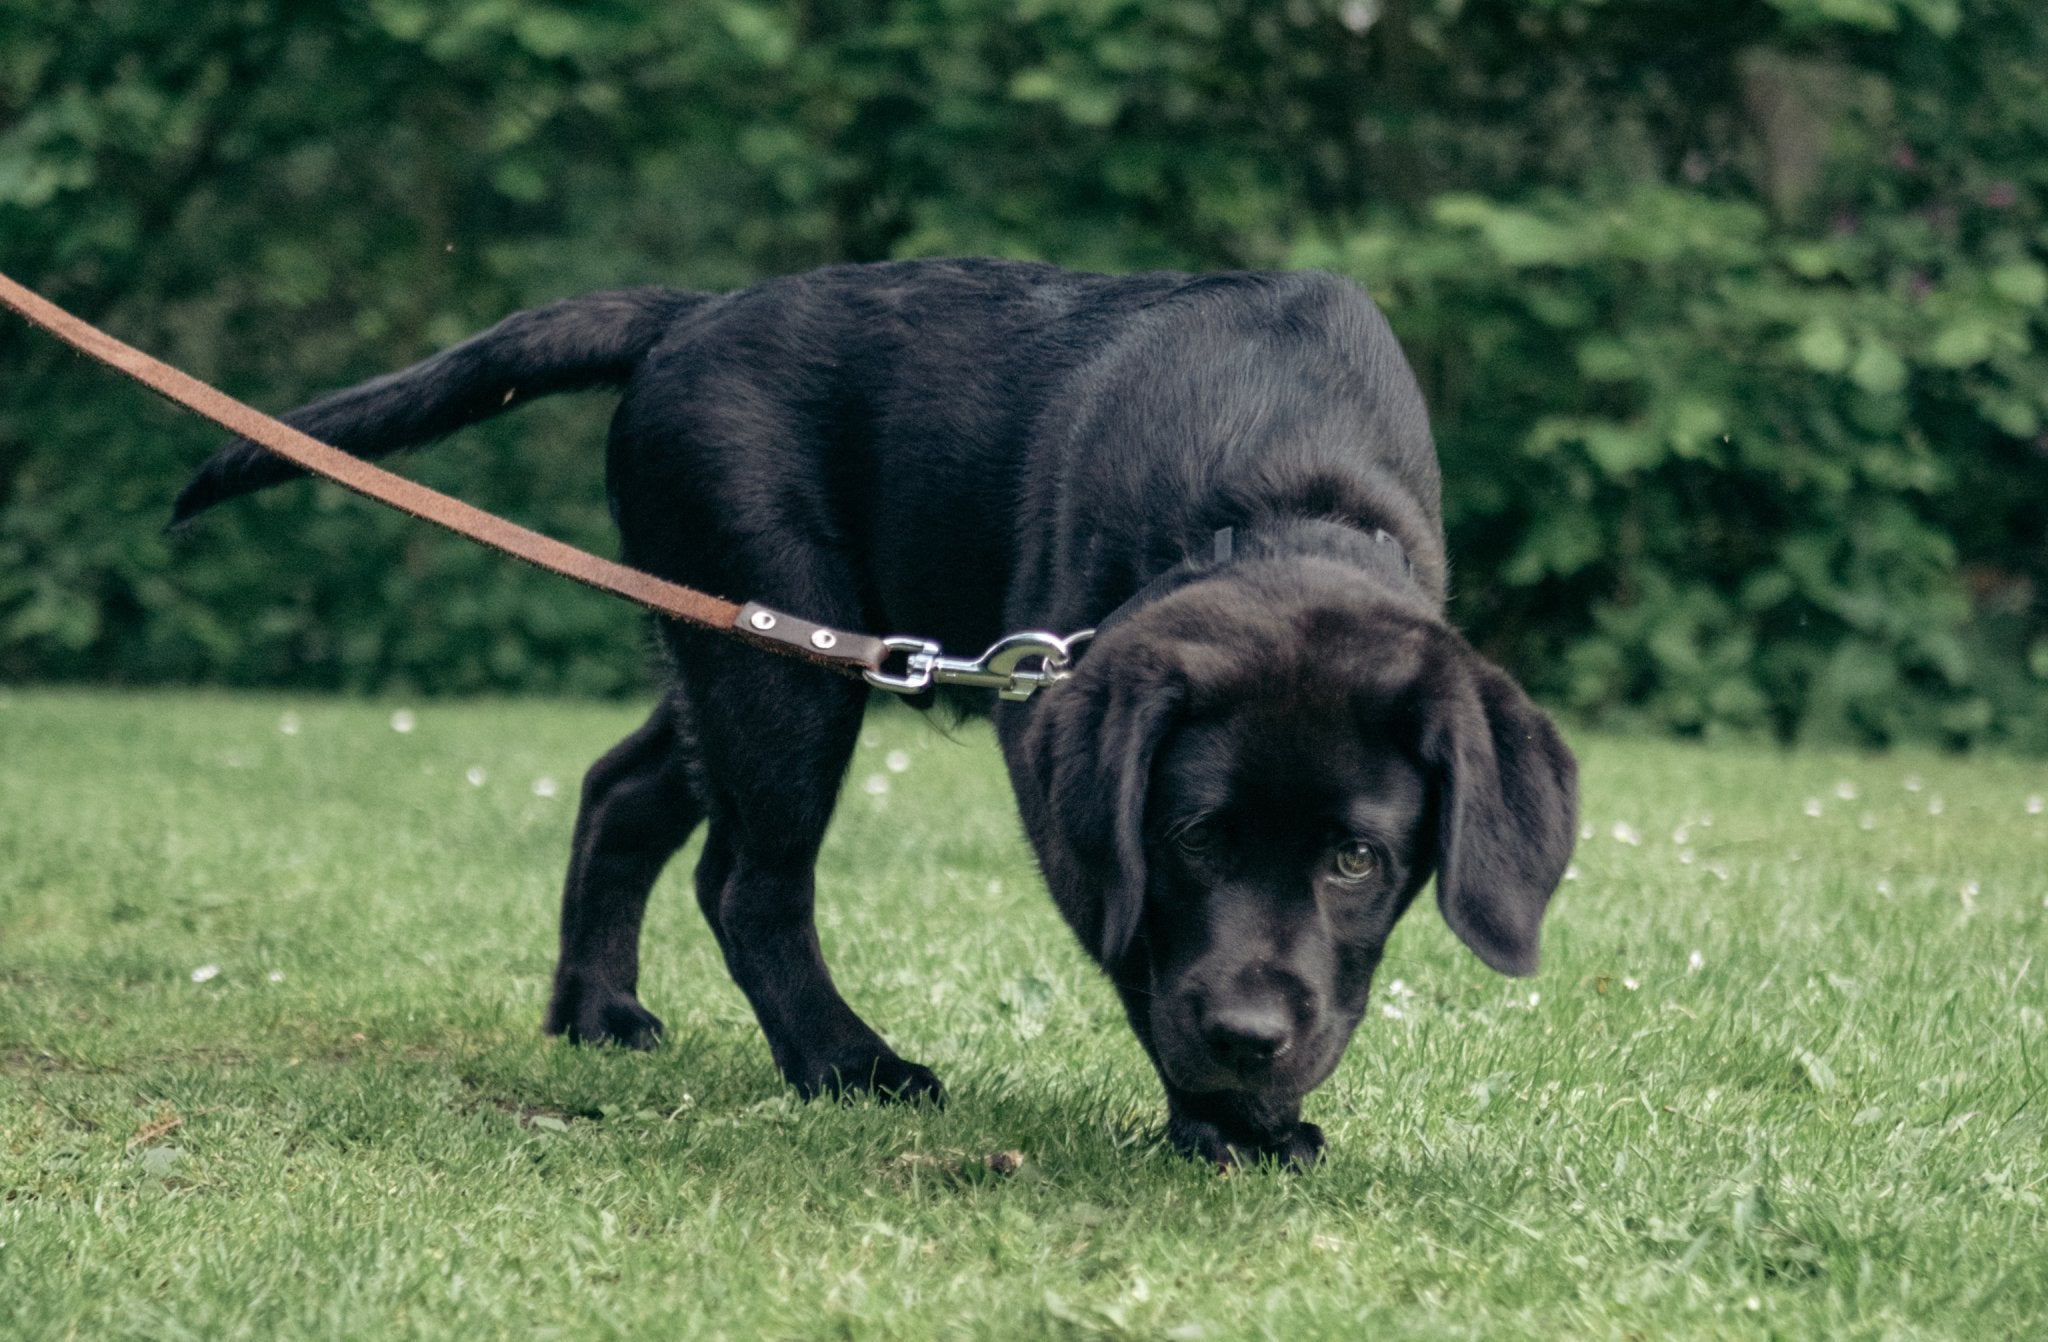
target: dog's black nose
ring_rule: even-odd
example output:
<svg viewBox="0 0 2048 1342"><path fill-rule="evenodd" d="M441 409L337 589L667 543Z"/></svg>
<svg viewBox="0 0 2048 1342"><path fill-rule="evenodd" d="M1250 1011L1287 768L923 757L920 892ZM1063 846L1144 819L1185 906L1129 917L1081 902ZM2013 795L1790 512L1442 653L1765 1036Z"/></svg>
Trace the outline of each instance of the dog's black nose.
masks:
<svg viewBox="0 0 2048 1342"><path fill-rule="evenodd" d="M1207 1014L1203 1027L1203 1037L1219 1061L1234 1071L1252 1070L1269 1064L1287 1052L1292 1045L1293 1021L1283 1001L1270 1000L1238 1003L1218 1008Z"/></svg>

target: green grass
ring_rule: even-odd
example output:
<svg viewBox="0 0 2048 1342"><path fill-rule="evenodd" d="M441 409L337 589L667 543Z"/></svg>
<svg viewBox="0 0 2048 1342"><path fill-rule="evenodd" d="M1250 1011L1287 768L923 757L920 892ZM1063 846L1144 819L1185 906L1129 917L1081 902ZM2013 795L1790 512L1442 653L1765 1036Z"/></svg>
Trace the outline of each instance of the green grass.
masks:
<svg viewBox="0 0 2048 1342"><path fill-rule="evenodd" d="M644 996L671 1032L653 1055L569 1048L540 1038L558 882L582 767L637 719L615 708L518 702L419 706L414 731L392 730L393 704L0 691L0 1335L10 1338L573 1337L2039 1337L2048 1309L2048 816L2027 811L2048 769L2014 760L1800 755L1582 739L1588 838L1551 915L1540 979L1493 977L1420 905L1391 945L1372 1012L1341 1070L1306 1106L1332 1139L1320 1170L1219 1175L1162 1151L1159 1093L1108 992L1052 914L1018 832L992 743L980 727L947 738L899 711L872 718L821 868L823 940L848 998L908 1056L935 1066L952 1090L944 1114L792 1101L693 907L684 857L664 880L649 922ZM1004 1178L976 1162L1014 1148L1027 1164Z"/></svg>

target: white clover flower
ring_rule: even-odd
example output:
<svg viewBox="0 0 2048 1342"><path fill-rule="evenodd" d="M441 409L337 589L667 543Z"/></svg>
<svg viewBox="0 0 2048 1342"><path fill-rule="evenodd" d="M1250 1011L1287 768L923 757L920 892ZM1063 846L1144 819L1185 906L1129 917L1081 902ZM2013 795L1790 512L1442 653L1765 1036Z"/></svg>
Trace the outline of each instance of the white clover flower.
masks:
<svg viewBox="0 0 2048 1342"><path fill-rule="evenodd" d="M470 785L480 787L485 783L487 776L485 769L479 765L472 765L465 772L465 778Z"/></svg>
<svg viewBox="0 0 2048 1342"><path fill-rule="evenodd" d="M905 750L897 749L889 752L884 761L886 768L892 773L904 773L910 766L911 760L909 754Z"/></svg>
<svg viewBox="0 0 2048 1342"><path fill-rule="evenodd" d="M287 711L281 714L278 724L278 729L281 734L288 736L295 736L299 734L302 728L302 722L298 715L293 712Z"/></svg>
<svg viewBox="0 0 2048 1342"><path fill-rule="evenodd" d="M1576 881L1580 879L1580 871L1576 864L1568 864L1563 876L1563 880L1568 881Z"/></svg>
<svg viewBox="0 0 2048 1342"><path fill-rule="evenodd" d="M879 797L887 794L890 789L890 784L888 778L881 774L871 774L864 780L863 789L868 795Z"/></svg>
<svg viewBox="0 0 2048 1342"><path fill-rule="evenodd" d="M1920 776L1916 774L1908 774L1903 781L1904 789L1910 793L1917 793L1921 790L1923 785Z"/></svg>
<svg viewBox="0 0 2048 1342"><path fill-rule="evenodd" d="M2043 813L2044 807L2044 798L2039 794L2030 794L2025 800L2024 807L2025 813L2029 815L2038 815Z"/></svg>
<svg viewBox="0 0 2048 1342"><path fill-rule="evenodd" d="M1625 989L1632 992L1637 991L1640 987L1640 982L1636 978L1625 976L1621 981Z"/></svg>
<svg viewBox="0 0 2048 1342"><path fill-rule="evenodd" d="M1851 780L1838 780L1834 787L1834 794L1839 800L1850 801L1857 799L1859 793L1855 784Z"/></svg>
<svg viewBox="0 0 2048 1342"><path fill-rule="evenodd" d="M283 982L285 975L281 970L272 970L266 976L268 982L275 984Z"/></svg>
<svg viewBox="0 0 2048 1342"><path fill-rule="evenodd" d="M390 719L390 729L400 734L410 734L416 727L416 717L413 710L402 708L393 712Z"/></svg>
<svg viewBox="0 0 2048 1342"><path fill-rule="evenodd" d="M221 967L216 964L208 963L194 968L190 974L191 981L196 984L203 984L217 977L221 972Z"/></svg>
<svg viewBox="0 0 2048 1342"><path fill-rule="evenodd" d="M1872 831L1877 827L1874 815L1868 812L1863 812L1859 818L1858 823L1859 830L1866 831Z"/></svg>
<svg viewBox="0 0 2048 1342"><path fill-rule="evenodd" d="M553 777L544 775L535 779L532 785L532 792L534 796L542 798L554 798L558 792L558 783Z"/></svg>
<svg viewBox="0 0 2048 1342"><path fill-rule="evenodd" d="M1678 856L1678 861L1684 865L1691 865L1695 860L1695 855L1693 850L1689 848L1680 849Z"/></svg>
<svg viewBox="0 0 2048 1342"><path fill-rule="evenodd" d="M1810 818L1820 818L1823 813L1822 801L1818 798L1807 798L1804 803L1802 808L1805 815Z"/></svg>
<svg viewBox="0 0 2048 1342"><path fill-rule="evenodd" d="M1703 955L1699 950L1696 949L1690 952L1688 959L1688 972L1700 972L1704 967L1705 961Z"/></svg>
<svg viewBox="0 0 2048 1342"><path fill-rule="evenodd" d="M1612 836L1615 840L1630 846L1640 846L1642 839L1640 832L1624 821L1616 821L1612 828Z"/></svg>
<svg viewBox="0 0 2048 1342"><path fill-rule="evenodd" d="M1930 816L1938 817L1943 814L1945 807L1943 799L1938 795L1929 799L1927 810Z"/></svg>

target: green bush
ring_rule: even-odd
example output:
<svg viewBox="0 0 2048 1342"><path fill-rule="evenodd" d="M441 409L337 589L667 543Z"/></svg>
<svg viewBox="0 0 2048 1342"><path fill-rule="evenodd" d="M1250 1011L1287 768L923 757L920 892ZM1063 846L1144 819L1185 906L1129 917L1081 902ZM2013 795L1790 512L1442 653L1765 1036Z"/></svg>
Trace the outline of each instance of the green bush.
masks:
<svg viewBox="0 0 2048 1342"><path fill-rule="evenodd" d="M418 357L523 304L636 280L716 288L832 260L985 252L1101 268L1323 265L1370 284L1408 346L1437 417L1461 624L1552 702L1589 718L1675 730L1882 743L1904 737L2048 749L2048 365L2041 346L2048 296L2048 11L2028 0L1225 0L864 0L805 4L373 0L331 7L0 0L0 266L147 347L274 409ZM622 693L642 683L643 638L625 610L312 486L262 496L169 543L152 523L213 436L10 324L0 338L0 675L43 678ZM602 406L543 407L418 460L425 478L578 542L608 544L599 473Z"/></svg>

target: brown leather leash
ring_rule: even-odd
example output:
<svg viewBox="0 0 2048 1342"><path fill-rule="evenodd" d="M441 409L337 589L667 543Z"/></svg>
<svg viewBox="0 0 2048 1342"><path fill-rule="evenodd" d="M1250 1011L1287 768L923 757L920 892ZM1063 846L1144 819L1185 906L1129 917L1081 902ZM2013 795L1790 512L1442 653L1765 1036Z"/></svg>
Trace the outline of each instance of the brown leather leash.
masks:
<svg viewBox="0 0 2048 1342"><path fill-rule="evenodd" d="M1008 636L975 661L943 657L937 644L919 638L881 638L817 624L757 603L738 604L593 555L340 451L118 340L0 273L0 302L83 353L132 378L150 390L309 471L361 495L548 571L625 599L661 615L835 670L897 693L917 693L937 682L996 688L1004 698L1021 699L1067 675L1073 645L1087 635L1020 634ZM884 672L884 663L897 651L906 654L904 673Z"/></svg>

